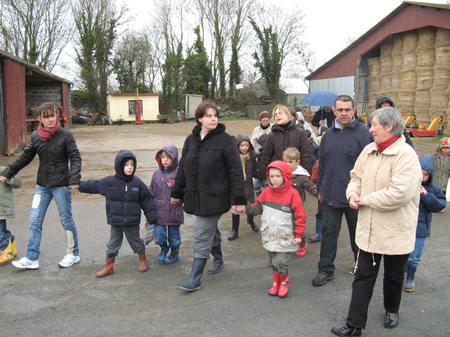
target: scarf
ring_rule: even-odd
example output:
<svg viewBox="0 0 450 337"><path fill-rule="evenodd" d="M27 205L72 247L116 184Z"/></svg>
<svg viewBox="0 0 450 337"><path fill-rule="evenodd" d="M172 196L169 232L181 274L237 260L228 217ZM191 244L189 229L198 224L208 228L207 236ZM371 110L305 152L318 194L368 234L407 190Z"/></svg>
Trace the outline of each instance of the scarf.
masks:
<svg viewBox="0 0 450 337"><path fill-rule="evenodd" d="M51 138L52 138L55 133L59 130L60 126L60 125L59 121L56 121L56 123L54 127L50 129L43 128L41 123L40 125L39 123L38 130L39 136L42 141L47 141Z"/></svg>
<svg viewBox="0 0 450 337"><path fill-rule="evenodd" d="M393 136L387 140L378 144L377 143L377 148L380 153L381 153L387 148L401 138L398 136Z"/></svg>
<svg viewBox="0 0 450 337"><path fill-rule="evenodd" d="M266 125L268 126L263 126L262 122L260 125L263 130L265 130L271 126L270 123L270 122Z"/></svg>
<svg viewBox="0 0 450 337"><path fill-rule="evenodd" d="M249 154L248 152L244 154L240 153L241 162L244 176L244 180L246 180L245 163L246 161L250 159L250 152Z"/></svg>

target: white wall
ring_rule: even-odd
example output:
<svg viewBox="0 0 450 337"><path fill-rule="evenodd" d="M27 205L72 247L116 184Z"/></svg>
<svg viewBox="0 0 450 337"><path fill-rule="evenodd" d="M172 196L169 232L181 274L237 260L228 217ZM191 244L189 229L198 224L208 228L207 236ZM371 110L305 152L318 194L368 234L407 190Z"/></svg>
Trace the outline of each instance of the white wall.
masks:
<svg viewBox="0 0 450 337"><path fill-rule="evenodd" d="M137 119L135 115L129 115L129 111L128 100L136 100L136 95L125 94L123 95L108 95L107 102L107 113L111 118L114 122L121 119L125 122L133 122ZM157 121L157 117L159 113L159 96L157 95L147 96L140 93L139 98L142 102L142 113L141 120L148 121Z"/></svg>

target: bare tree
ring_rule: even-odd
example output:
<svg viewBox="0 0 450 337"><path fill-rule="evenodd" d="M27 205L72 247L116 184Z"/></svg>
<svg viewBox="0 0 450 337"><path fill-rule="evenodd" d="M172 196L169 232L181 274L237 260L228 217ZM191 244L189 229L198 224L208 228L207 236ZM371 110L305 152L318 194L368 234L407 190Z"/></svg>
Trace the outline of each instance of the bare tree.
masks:
<svg viewBox="0 0 450 337"><path fill-rule="evenodd" d="M22 58L47 70L51 71L57 62L60 56L62 51L71 39L73 32L71 21L70 8L70 2L63 0L2 0L1 23L1 48L12 53L18 57Z"/></svg>

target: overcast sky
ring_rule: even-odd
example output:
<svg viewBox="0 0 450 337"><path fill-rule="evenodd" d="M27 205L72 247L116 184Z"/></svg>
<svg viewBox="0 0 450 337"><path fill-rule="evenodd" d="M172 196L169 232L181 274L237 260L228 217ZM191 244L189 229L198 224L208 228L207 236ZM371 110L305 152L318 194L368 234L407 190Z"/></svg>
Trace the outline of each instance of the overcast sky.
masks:
<svg viewBox="0 0 450 337"><path fill-rule="evenodd" d="M349 38L354 41L384 18L403 2L399 0L307 0L265 0L266 4L274 3L287 9L292 8L292 6L300 7L305 14L305 20L306 32L303 40L309 43L316 56L316 69L333 57L348 45ZM137 30L148 21L152 7L153 0L117 0L117 4L125 3L136 20L132 24L132 29ZM445 3L445 0L436 0L432 1L422 0L422 2ZM73 81L74 74L68 75L60 74L60 75Z"/></svg>

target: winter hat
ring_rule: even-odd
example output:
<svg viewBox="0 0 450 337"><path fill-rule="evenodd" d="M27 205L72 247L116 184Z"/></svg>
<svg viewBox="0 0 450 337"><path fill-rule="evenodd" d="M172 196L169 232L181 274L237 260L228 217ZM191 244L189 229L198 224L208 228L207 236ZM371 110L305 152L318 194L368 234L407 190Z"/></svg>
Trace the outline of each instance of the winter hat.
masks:
<svg viewBox="0 0 450 337"><path fill-rule="evenodd" d="M389 102L389 103L391 107L395 107L393 100L391 99L386 95L382 95L378 97L376 101L376 109L378 109L380 108L382 103L385 102Z"/></svg>
<svg viewBox="0 0 450 337"><path fill-rule="evenodd" d="M450 138L446 137L445 137L440 140L440 144L439 147L450 147Z"/></svg>
<svg viewBox="0 0 450 337"><path fill-rule="evenodd" d="M267 141L268 135L269 134L264 134L266 133L262 134L257 140L257 143L262 146L264 146L266 141Z"/></svg>
<svg viewBox="0 0 450 337"><path fill-rule="evenodd" d="M271 118L269 113L266 111L264 111L260 113L259 118L260 122L263 118L268 118L270 121L270 117Z"/></svg>
<svg viewBox="0 0 450 337"><path fill-rule="evenodd" d="M297 114L298 118L297 119L304 122L305 120L303 115L302 112L298 111Z"/></svg>

